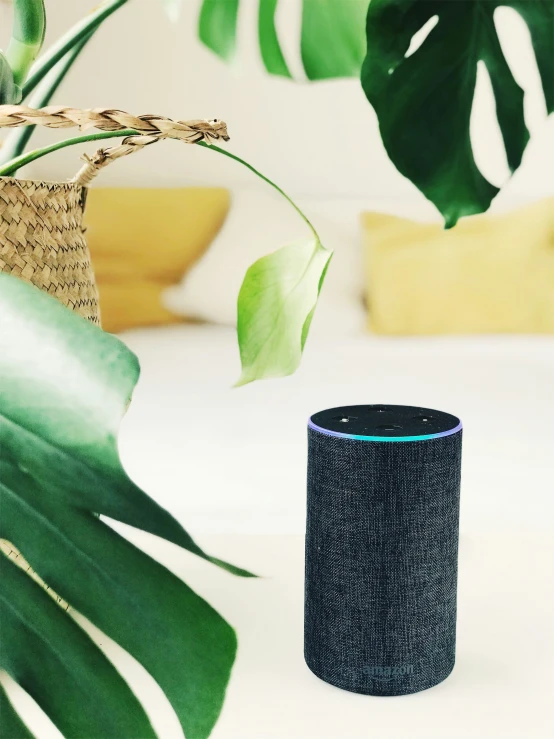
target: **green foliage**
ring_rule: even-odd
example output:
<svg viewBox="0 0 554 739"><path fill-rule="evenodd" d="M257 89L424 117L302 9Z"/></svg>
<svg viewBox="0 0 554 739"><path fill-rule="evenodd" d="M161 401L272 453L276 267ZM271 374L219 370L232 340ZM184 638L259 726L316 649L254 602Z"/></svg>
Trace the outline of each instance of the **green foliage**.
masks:
<svg viewBox="0 0 554 739"><path fill-rule="evenodd" d="M13 0L13 7L14 19L12 31L12 37L25 44L40 47L44 40L46 28L46 16L44 4L44 0Z"/></svg>
<svg viewBox="0 0 554 739"><path fill-rule="evenodd" d="M140 704L119 673L87 635L43 589L1 553L0 616L2 626L2 643L1 664L43 708L65 737L138 737L145 739L156 736ZM5 736L19 739L20 733Z"/></svg>
<svg viewBox="0 0 554 739"><path fill-rule="evenodd" d="M84 38L97 30L101 24L117 10L129 1L127 0L104 0L96 9L76 24L44 53L33 66L28 78L22 88L24 99L29 95L56 64Z"/></svg>
<svg viewBox="0 0 554 739"><path fill-rule="evenodd" d="M207 738L219 715L236 650L236 637L231 627L201 598L176 577L112 530L99 516L106 516L162 537L235 574L251 577L250 573L206 554L171 516L146 495L125 475L117 451L117 427L138 377L137 360L119 341L69 312L55 300L19 280L0 274L0 536L13 544L47 585L140 661L169 697L188 739ZM145 738L155 735L144 711L117 671L71 617L19 568L0 553L0 618L3 624L0 664L36 701L64 734L71 737L110 736ZM330 256L309 224L316 241L287 247L257 262L248 272L239 297L239 340L243 370L240 384L264 377L290 374L298 365ZM23 89L25 96L35 90L34 105L46 105L86 43L104 20L127 0L109 0L62 38L33 67ZM0 175L13 174L18 167L65 146L137 133L130 131L83 135L22 155L32 128L13 133L6 145ZM273 21L276 4L265 4L259 20L266 67L276 74L288 74L273 25L267 33L265 20ZM0 704L6 736L31 737L1 689ZM21 94L8 63L0 56L2 102L17 102ZM211 148L240 162L280 192L306 218L275 184L243 160L216 147ZM224 54L229 37L206 32Z"/></svg>
<svg viewBox="0 0 554 739"><path fill-rule="evenodd" d="M0 51L0 104L18 104L21 99L21 90L19 86L15 84L13 73L10 65L4 55Z"/></svg>
<svg viewBox="0 0 554 739"><path fill-rule="evenodd" d="M47 74L27 102L28 106L32 108L39 108L47 106L76 60L94 33L94 30L88 36L84 36ZM0 166L22 155L36 127L31 125L20 128L15 128L6 137L0 150ZM15 175L17 170L11 168L10 174Z"/></svg>
<svg viewBox="0 0 554 739"><path fill-rule="evenodd" d="M14 20L11 39L6 53L6 57L11 67L16 84L21 85L24 81L43 44L46 26L46 20L44 4L44 0L14 0L13 4L14 14Z"/></svg>
<svg viewBox="0 0 554 739"><path fill-rule="evenodd" d="M496 103L496 111L509 165L512 171L519 167L529 136L524 120L523 93L513 76L503 54L494 23L494 11L501 6L508 6L519 12L529 27L549 113L554 109L554 3L547 0L406 0L372 0L367 15L367 53L362 72L362 86L378 117L382 139L389 156L400 172L411 180L441 211L447 227L453 226L460 217L485 211L498 191L480 172L474 160L470 138L470 118L475 90L478 61L484 62L490 76ZM413 54L406 56L413 37L436 15L438 22Z"/></svg>
<svg viewBox="0 0 554 739"><path fill-rule="evenodd" d="M14 545L43 580L60 596L138 659L161 686L173 706L188 739L207 738L220 710L236 649L236 637L231 627L181 580L117 534L100 518L100 514L162 537L202 557L239 574L250 574L209 557L179 523L127 478L116 451L118 426L140 372L136 358L120 341L67 310L58 301L16 278L0 273L0 536ZM78 630L62 607L47 602L40 588L2 556L2 645L0 663L68 736L115 736L105 728L116 725L124 711L126 727L145 727L118 737L151 736L142 713L114 670L107 665L92 642ZM73 681L75 690L67 692L67 685ZM114 699L98 700L104 694Z"/></svg>
<svg viewBox="0 0 554 739"><path fill-rule="evenodd" d="M366 49L364 30L364 22L369 0L303 0L301 46L302 59L308 80L318 80L342 77L355 77L359 76Z"/></svg>
<svg viewBox="0 0 554 739"><path fill-rule="evenodd" d="M238 335L242 367L242 373L237 385L244 385L257 379L291 375L298 367L319 294L332 253L324 248L317 239L284 247L254 263L247 272L238 297Z"/></svg>
<svg viewBox="0 0 554 739"><path fill-rule="evenodd" d="M363 63L362 85L378 116L382 139L391 160L442 212L447 227L453 226L460 217L485 211L499 190L482 175L474 160L469 129L479 61L483 62L489 73L495 98L497 118L503 138L508 163L513 173L520 165L529 137L524 117L523 92L514 78L503 54L494 23L494 13L498 7L510 7L520 14L528 26L535 52L548 112L554 111L554 3L549 0L371 0L300 0L302 4L301 57L308 80L357 76ZM200 39L224 60L230 61L236 52L239 0L203 0L200 17ZM272 74L291 77L276 31L275 16L281 0L258 0L258 29L260 52L265 68ZM436 16L438 23L416 51L407 55L414 37ZM367 12L366 34L363 29Z"/></svg>
<svg viewBox="0 0 554 739"><path fill-rule="evenodd" d="M3 739L33 739L33 736L27 727L22 721L9 700L2 685L0 685L0 716L1 720L0 727L0 737Z"/></svg>
<svg viewBox="0 0 554 739"><path fill-rule="evenodd" d="M285 247L255 263L247 273L240 292L238 307L238 337L242 366L242 374L238 385L265 378L289 375L298 367L327 267L332 253L322 246L316 231L304 214L280 187L243 159L219 147L201 142L196 145L232 159L248 169L273 188L290 203L312 232L313 240L299 245ZM135 131L125 130L116 132L105 132L75 137L18 157L0 168L0 176L11 174L19 168L44 155L64 147L91 141L139 134Z"/></svg>
<svg viewBox="0 0 554 739"><path fill-rule="evenodd" d="M258 24L258 31L260 51L263 63L267 72L274 75L291 78L291 74L288 67L280 46L275 24L275 16L278 0L261 0L259 5Z"/></svg>
<svg viewBox="0 0 554 739"><path fill-rule="evenodd" d="M16 104L24 101L30 107L38 108L47 105L85 46L104 21L129 0L105 0L90 14L76 24L51 47L37 62L33 63L43 43L46 23L43 0L18 0L14 5L14 28L11 42L5 58L0 54L0 104ZM22 154L35 129L34 125L11 131L0 150L0 166ZM32 100L26 99L34 92Z"/></svg>
<svg viewBox="0 0 554 739"><path fill-rule="evenodd" d="M198 32L200 40L223 59L229 61L234 55L236 48L236 36L239 0L203 0L200 12Z"/></svg>
<svg viewBox="0 0 554 739"><path fill-rule="evenodd" d="M302 0L301 52L306 74L310 80L358 76L365 52L363 24L369 0ZM199 33L200 40L225 61L230 61L236 52L237 19L240 5L239 0L203 0L200 14ZM292 77L280 47L275 25L275 14L283 0L258 0L258 39L262 60L267 71L272 74L287 77Z"/></svg>
<svg viewBox="0 0 554 739"><path fill-rule="evenodd" d="M200 142L196 145L232 159L248 169L278 192L297 212L312 232L313 240L299 245L285 247L255 263L247 273L239 296L238 337L242 366L242 374L238 384L244 384L255 380L291 374L298 367L331 253L322 246L316 231L304 214L280 187L243 159L217 146ZM0 168L0 176L13 174L17 169L40 157L64 147L91 141L140 134L132 129L114 132L105 132L75 137L18 157Z"/></svg>
<svg viewBox="0 0 554 739"><path fill-rule="evenodd" d="M197 145L226 156L240 163L273 188L297 211L312 233L312 240L282 248L252 264L243 281L238 300L238 338L242 368L242 373L236 385L242 385L260 379L285 376L293 373L299 365L313 315L332 252L323 247L315 229L306 216L283 190L250 164L233 154L218 147L201 142Z"/></svg>

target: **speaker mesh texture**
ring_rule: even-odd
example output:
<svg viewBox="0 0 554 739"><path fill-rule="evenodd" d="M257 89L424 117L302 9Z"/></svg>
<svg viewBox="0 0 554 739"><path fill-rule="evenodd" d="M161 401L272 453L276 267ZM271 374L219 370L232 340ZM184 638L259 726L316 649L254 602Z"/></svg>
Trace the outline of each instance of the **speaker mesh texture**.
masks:
<svg viewBox="0 0 554 739"><path fill-rule="evenodd" d="M406 442L368 441L336 437L308 428L308 458L305 596L305 660L310 669L322 680L349 691L380 696L404 695L430 688L445 679L453 669L455 657L457 568L462 431L438 438Z"/></svg>

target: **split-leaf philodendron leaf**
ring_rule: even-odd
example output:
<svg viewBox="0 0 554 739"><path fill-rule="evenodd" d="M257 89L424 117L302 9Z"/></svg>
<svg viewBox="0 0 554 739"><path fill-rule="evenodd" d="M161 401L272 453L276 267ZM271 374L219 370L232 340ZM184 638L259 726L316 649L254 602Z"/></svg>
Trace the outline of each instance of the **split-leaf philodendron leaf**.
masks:
<svg viewBox="0 0 554 739"><path fill-rule="evenodd" d="M46 711L52 720L65 737L96 737L155 738L155 734L146 715L139 702L115 668L81 628L29 576L2 555L2 576L0 580L0 604L2 640L2 665ZM3 715L1 736L7 739L19 739L20 734L5 734Z"/></svg>
<svg viewBox="0 0 554 739"><path fill-rule="evenodd" d="M276 15L278 0L261 0L259 5L258 22L258 33L260 52L266 71L274 75L291 78L292 76L287 64L281 48L277 32L276 23Z"/></svg>
<svg viewBox="0 0 554 739"><path fill-rule="evenodd" d="M460 217L485 211L498 191L480 172L474 160L470 137L470 119L475 90L478 62L482 60L489 73L496 104L496 112L510 168L513 172L520 164L529 136L524 119L523 92L515 80L503 54L495 26L494 13L498 7L511 7L521 15L529 29L542 82L548 112L554 111L554 3L549 0L386 0L371 0L367 16L367 54L362 71L362 86L378 117L381 134L387 153L400 172L410 179L437 207L443 215L447 226L453 226ZM413 54L406 56L415 34L434 18L439 20Z"/></svg>
<svg viewBox="0 0 554 739"><path fill-rule="evenodd" d="M235 632L215 610L174 575L104 524L98 513L155 534L242 575L250 574L205 555L179 523L127 478L117 452L117 429L139 375L138 360L118 339L81 319L48 295L14 277L0 274L0 538L12 543L49 587L141 662L167 695L188 739L207 738L220 711L236 650ZM121 739L140 739L154 734L135 698L112 667L66 612L1 553L0 604L2 625L0 663L69 737L116 736ZM106 726L120 726L117 732L106 733Z"/></svg>
<svg viewBox="0 0 554 739"><path fill-rule="evenodd" d="M319 80L343 77L358 77L366 50L364 31L364 23L369 0L303 0L302 15L301 52L304 69L309 80Z"/></svg>
<svg viewBox="0 0 554 739"><path fill-rule="evenodd" d="M235 54L238 16L239 0L204 0L200 10L198 33L201 41L225 61L231 60Z"/></svg>
<svg viewBox="0 0 554 739"><path fill-rule="evenodd" d="M369 0L302 0L301 55L306 75L311 80L358 76L365 52L364 21ZM240 0L203 0L199 22L199 36L201 41L225 61L229 61L235 56L237 45L237 26ZM280 45L276 24L278 10L289 0L258 0L258 41L263 64L270 74L291 78L291 74Z"/></svg>
<svg viewBox="0 0 554 739"><path fill-rule="evenodd" d="M243 385L257 379L290 375L298 367L319 294L332 253L316 239L286 246L256 261L247 271L238 297L238 335L242 367L242 373L237 385Z"/></svg>
<svg viewBox="0 0 554 739"><path fill-rule="evenodd" d="M9 700L2 685L0 685L0 736L3 739L33 739L33 735L22 721Z"/></svg>

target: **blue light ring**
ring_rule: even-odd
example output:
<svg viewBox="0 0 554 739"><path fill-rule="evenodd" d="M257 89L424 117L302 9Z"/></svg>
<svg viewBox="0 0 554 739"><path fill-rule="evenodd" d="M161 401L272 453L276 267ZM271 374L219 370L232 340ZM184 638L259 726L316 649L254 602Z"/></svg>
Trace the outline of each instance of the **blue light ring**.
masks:
<svg viewBox="0 0 554 739"><path fill-rule="evenodd" d="M341 438L365 441L384 442L397 442L420 441L444 437L452 435L462 430L462 425L461 421L455 428L443 432L432 434L412 436L397 437L375 436L368 436L349 434L328 430L314 424L310 418L308 422L308 427L317 432L331 436Z"/></svg>

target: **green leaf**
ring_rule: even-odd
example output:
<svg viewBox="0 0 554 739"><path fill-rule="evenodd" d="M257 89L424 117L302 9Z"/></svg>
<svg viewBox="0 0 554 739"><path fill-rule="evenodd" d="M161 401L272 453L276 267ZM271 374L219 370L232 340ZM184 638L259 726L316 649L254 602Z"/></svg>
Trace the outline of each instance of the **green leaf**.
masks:
<svg viewBox="0 0 554 739"><path fill-rule="evenodd" d="M83 37L50 71L38 86L31 98L27 103L29 107L37 109L47 106L68 72L94 33ZM13 129L6 137L0 150L0 166L21 155L37 126L26 126Z"/></svg>
<svg viewBox="0 0 554 739"><path fill-rule="evenodd" d="M309 227L316 241L307 244L287 248L261 260L249 270L239 296L239 342L243 367L243 372L239 384L270 376L280 376L292 373L298 366L307 336L327 264L331 254L321 246L316 231L304 214L285 192L257 169L241 158L217 146L199 142L197 146L235 160L268 184L287 200ZM121 132L108 132L70 139L19 157L0 168L0 175L8 175L21 166L60 148L84 141L133 134L132 130ZM280 295L279 291L290 288L287 282L295 273L296 266L302 266L303 257L306 253L312 256L304 266L306 275L298 274L300 283L292 296ZM195 550L202 556L236 574L252 576L249 572L229 565ZM318 290L312 294L312 280L320 265L322 254L325 264L318 276ZM276 321L278 331L264 336L268 321ZM263 290L252 293L252 288L257 283L263 284ZM288 265L282 260L291 257L291 261ZM275 284L266 281L275 278ZM282 275L277 274L282 268Z"/></svg>
<svg viewBox="0 0 554 739"><path fill-rule="evenodd" d="M125 4L129 0L105 0L83 19L77 23L44 53L31 69L29 76L23 87L23 100L29 95L54 66L86 36L95 31L108 17Z"/></svg>
<svg viewBox="0 0 554 739"><path fill-rule="evenodd" d="M1 462L0 502L2 509L1 535L16 545L33 568L62 597L136 658L159 683L176 711L187 737L207 737L219 715L236 650L236 637L231 627L201 598L174 575L117 534L108 526L89 512L50 501L41 484L29 475L24 481L15 459ZM73 705L86 722L80 735L105 737L122 736L114 731L97 731L82 710L83 697L67 695L60 690L55 697L62 701L59 714L44 709L63 731L58 719L62 715L75 736L78 725L68 711L64 715L61 707ZM90 663L77 672L81 683L85 674L100 677L100 689L112 690L111 683ZM24 645L30 641L25 634L21 644L10 642L5 650L19 660L23 660ZM103 719L117 722L117 714L109 704L103 703ZM73 655L73 645L66 640L66 649L60 651L68 661ZM152 734L130 730L122 735L131 739ZM60 622L67 620L63 611L54 605ZM46 657L36 665L42 669ZM31 656L38 652L31 646Z"/></svg>
<svg viewBox="0 0 554 739"><path fill-rule="evenodd" d="M236 41L239 0L203 0L200 12L198 33L201 41L209 48L225 61L229 61L234 57L236 50Z"/></svg>
<svg viewBox="0 0 554 739"><path fill-rule="evenodd" d="M544 93L548 113L554 112L554 5L551 0L509 0L499 4L503 6L509 6L518 12L526 23L529 29Z"/></svg>
<svg viewBox="0 0 554 739"><path fill-rule="evenodd" d="M496 112L509 164L513 172L520 164L529 136L524 119L523 92L513 77L501 49L494 22L494 12L498 6L510 6L519 12L530 27L549 111L554 103L554 3L540 0L457 0L372 0L367 15L367 54L362 71L362 84L367 97L377 113L383 142L391 159L401 173L410 179L437 207L443 215L447 227L453 226L460 217L485 211L498 191L480 172L474 160L470 137L470 119L475 90L478 61L484 62L490 76L496 103ZM414 36L436 17L438 21L415 52L406 56Z"/></svg>
<svg viewBox="0 0 554 739"><path fill-rule="evenodd" d="M156 679L174 706L188 739L208 737L222 704L236 648L235 633L220 616L176 577L126 541L97 517L102 514L165 538L210 561L221 564L203 552L179 523L127 478L117 452L117 429L139 375L138 360L120 341L66 309L60 302L18 279L0 273L0 536L13 544L48 585L137 658ZM22 659L17 650L8 639L10 659ZM220 563L240 575L248 572Z"/></svg>
<svg viewBox="0 0 554 739"><path fill-rule="evenodd" d="M44 0L13 0L13 12L14 18L12 34L6 53L6 57L12 69L16 84L22 85L43 44L46 27L46 18Z"/></svg>
<svg viewBox="0 0 554 739"><path fill-rule="evenodd" d="M80 627L29 577L0 553L0 612L2 647L0 654L0 664L42 708L64 735L74 739L96 737L118 737L144 739L156 736L145 713L137 699L114 667ZM16 739L21 734L11 734L11 739Z"/></svg>
<svg viewBox="0 0 554 739"><path fill-rule="evenodd" d="M301 51L306 74L310 80L358 76L365 53L364 21L369 0L303 0ZM237 22L240 0L203 0L200 14L199 39L225 61L231 61L236 53L237 39ZM258 37L262 61L267 71L272 74L292 78L280 45L275 26L275 16L280 0L258 0Z"/></svg>
<svg viewBox="0 0 554 739"><path fill-rule="evenodd" d="M275 25L275 16L278 0L260 0L258 19L258 30L260 50L263 62L267 72L276 75L291 78L292 76L287 65L281 49Z"/></svg>
<svg viewBox="0 0 554 739"><path fill-rule="evenodd" d="M0 51L0 104L18 104L21 99L21 89L15 83L13 73L10 65L4 55Z"/></svg>
<svg viewBox="0 0 554 739"><path fill-rule="evenodd" d="M0 715L1 719L0 728L0 739L34 739L34 736L20 718L9 700L2 685L0 685Z"/></svg>
<svg viewBox="0 0 554 739"><path fill-rule="evenodd" d="M243 385L258 379L291 375L299 365L306 337L332 252L324 248L318 240L310 241L286 246L254 263L247 272L238 297L238 336L242 368L242 373L237 385Z"/></svg>
<svg viewBox="0 0 554 739"><path fill-rule="evenodd" d="M302 59L307 77L311 80L318 80L342 77L357 77L360 72L366 49L364 25L369 0L303 0L301 47Z"/></svg>
<svg viewBox="0 0 554 739"><path fill-rule="evenodd" d="M40 472L41 484L53 494L64 497L65 502L102 514L162 537L208 560L212 561L175 519L137 487L127 476L121 464L117 449L118 426L139 376L138 360L120 340L76 316L55 300L19 280L0 273L0 428L6 443L14 444L18 457L25 467L32 465ZM227 569L242 576L250 573L226 564ZM80 481L79 488L74 488L75 478Z"/></svg>
<svg viewBox="0 0 554 739"><path fill-rule="evenodd" d="M242 368L238 386L260 379L292 374L299 364L321 288L332 253L322 246L315 228L303 212L281 188L249 163L232 153L213 145L209 146L200 141L197 145L232 159L248 169L278 192L293 207L309 228L313 236L311 241L287 246L255 262L247 271L238 297L238 337Z"/></svg>
<svg viewBox="0 0 554 739"><path fill-rule="evenodd" d="M12 0L13 10L13 18L12 37L24 44L40 48L44 40L46 29L46 16L44 0Z"/></svg>

